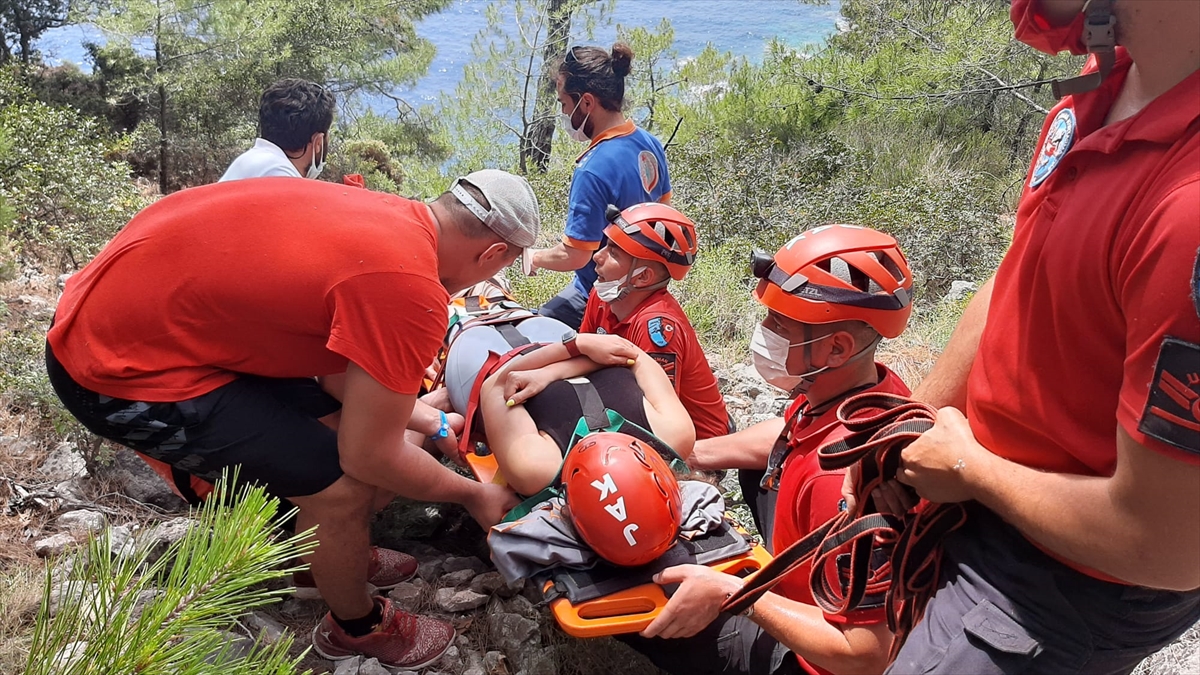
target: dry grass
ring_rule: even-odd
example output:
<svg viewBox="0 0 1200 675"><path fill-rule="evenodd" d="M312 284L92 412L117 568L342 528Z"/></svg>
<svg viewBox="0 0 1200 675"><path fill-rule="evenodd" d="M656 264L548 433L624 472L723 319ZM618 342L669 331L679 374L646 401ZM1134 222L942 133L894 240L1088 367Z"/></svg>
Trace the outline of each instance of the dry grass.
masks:
<svg viewBox="0 0 1200 675"><path fill-rule="evenodd" d="M40 567L33 564L22 564L16 563L0 568L0 672L9 675L18 675L23 669L32 639L34 621L43 591L43 580Z"/></svg>

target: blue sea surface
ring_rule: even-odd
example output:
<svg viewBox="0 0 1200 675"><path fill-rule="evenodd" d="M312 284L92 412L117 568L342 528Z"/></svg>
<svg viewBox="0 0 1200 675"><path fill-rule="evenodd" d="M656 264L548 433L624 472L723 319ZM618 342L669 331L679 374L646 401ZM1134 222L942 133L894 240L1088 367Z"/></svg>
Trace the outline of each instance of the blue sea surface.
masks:
<svg viewBox="0 0 1200 675"><path fill-rule="evenodd" d="M617 27L655 29L664 17L670 20L675 32L674 50L681 60L696 56L709 44L754 62L760 62L770 40L775 37L793 49L818 44L837 29L840 8L837 0L821 5L802 4L799 0L616 0L614 8L606 17L611 22L598 25L589 44L611 45L617 34ZM435 103L441 93L452 93L462 78L464 65L472 59L471 44L477 34L487 26L485 11L491 0L456 0L445 10L417 23L417 33L435 44L437 52L427 74L414 85L395 92L415 105ZM36 45L49 63L74 62L86 71L90 69L83 46L85 42L104 42L104 35L92 25L71 25L47 31ZM582 20L575 20L572 42L583 42ZM148 44L134 44L144 50Z"/></svg>

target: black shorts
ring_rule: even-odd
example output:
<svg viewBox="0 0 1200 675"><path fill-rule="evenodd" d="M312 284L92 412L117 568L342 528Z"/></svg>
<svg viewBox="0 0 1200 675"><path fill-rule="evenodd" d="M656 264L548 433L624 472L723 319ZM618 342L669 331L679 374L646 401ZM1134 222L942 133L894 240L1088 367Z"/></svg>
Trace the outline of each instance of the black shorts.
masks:
<svg viewBox="0 0 1200 675"><path fill-rule="evenodd" d="M316 494L333 484L343 474L339 462L336 433L317 419L339 410L342 404L321 389L315 378L271 378L243 375L207 394L177 402L145 402L111 398L90 390L76 382L60 364L47 343L46 362L50 383L68 411L93 433L164 462L182 471L214 483L226 468L239 467L239 481L257 483L274 496L283 498Z"/></svg>

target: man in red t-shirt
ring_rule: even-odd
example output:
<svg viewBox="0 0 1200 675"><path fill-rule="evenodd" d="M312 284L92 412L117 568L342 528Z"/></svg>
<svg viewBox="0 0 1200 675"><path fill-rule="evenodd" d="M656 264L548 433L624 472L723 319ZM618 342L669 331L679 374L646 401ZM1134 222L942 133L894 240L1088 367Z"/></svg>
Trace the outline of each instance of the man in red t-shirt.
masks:
<svg viewBox="0 0 1200 675"><path fill-rule="evenodd" d="M938 588L892 666L893 673L1126 672L1200 619L1200 401L1200 55L1200 2L1017 0L1011 8L1018 39L1045 51L1093 52L1082 76L1059 84L1063 98L1047 117L1019 204L1013 244L996 274L974 297L943 356L915 395L941 407L936 426L904 450L897 478L934 503L970 502L968 525L946 538Z"/></svg>
<svg viewBox="0 0 1200 675"><path fill-rule="evenodd" d="M412 441L450 433L445 415L418 424L413 409L425 370L442 342L448 289L460 289L497 273L534 242L539 226L535 196L525 180L500 171L481 171L462 178L431 204L340 185L267 178L222 183L173 193L142 211L67 285L48 336L47 363L51 383L69 411L93 432L199 478L216 481L227 468L298 506L300 531L316 526L317 547L309 560L316 586L331 610L314 633L314 648L329 659L344 659L359 653L397 667L419 668L437 659L454 641L451 624L405 613L367 591L381 563L367 546L372 508L396 493L415 499L461 503L486 529L517 502L509 490L468 480L441 465ZM319 390L313 377L345 373L340 403ZM317 419L341 408L337 431ZM406 439L407 426L421 433Z"/></svg>
<svg viewBox="0 0 1200 675"><path fill-rule="evenodd" d="M595 254L597 280L588 298L580 332L616 334L634 343L662 366L692 419L698 440L730 433L730 419L715 377L692 326L679 304L666 288L671 279L682 280L686 274L697 252L696 228L692 222L672 207L658 203L642 203L629 208L618 215L610 210L610 224L604 233L608 243Z"/></svg>
<svg viewBox="0 0 1200 675"><path fill-rule="evenodd" d="M912 279L906 262L893 237L864 228L834 224L807 231L786 244L773 258L756 254L754 272L761 279L754 296L768 308L767 318L757 328L751 345L755 367L768 383L787 391L792 400L785 417L765 421L726 437L697 442L689 462L694 468L750 470L762 479L765 513L756 514L764 539L776 552L786 549L846 508L840 493L844 472L821 470L815 450L850 433L836 418L837 405L852 395L869 391L905 395L909 390L896 375L873 359L880 337L898 337L909 318ZM622 638L667 671L681 675L776 675L881 672L886 665L891 639L880 598L869 598L849 615L829 615L816 606L810 589L808 564L789 573L742 616L718 613L724 601L741 587L743 579L702 566L686 565L666 569L654 580L661 584L680 584L659 616L639 635ZM831 584L841 585L837 570L827 570ZM760 485L742 485L747 498Z"/></svg>

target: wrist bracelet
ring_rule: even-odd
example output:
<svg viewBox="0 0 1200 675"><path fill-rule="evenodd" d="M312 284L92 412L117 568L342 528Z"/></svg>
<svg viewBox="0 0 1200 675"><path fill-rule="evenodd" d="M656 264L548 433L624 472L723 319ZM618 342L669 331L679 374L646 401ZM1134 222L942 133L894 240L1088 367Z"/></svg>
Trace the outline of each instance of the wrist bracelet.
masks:
<svg viewBox="0 0 1200 675"><path fill-rule="evenodd" d="M430 438L434 440L439 440L447 438L450 432L450 425L446 413L439 410L440 421L440 425L438 429L434 434L430 435Z"/></svg>

